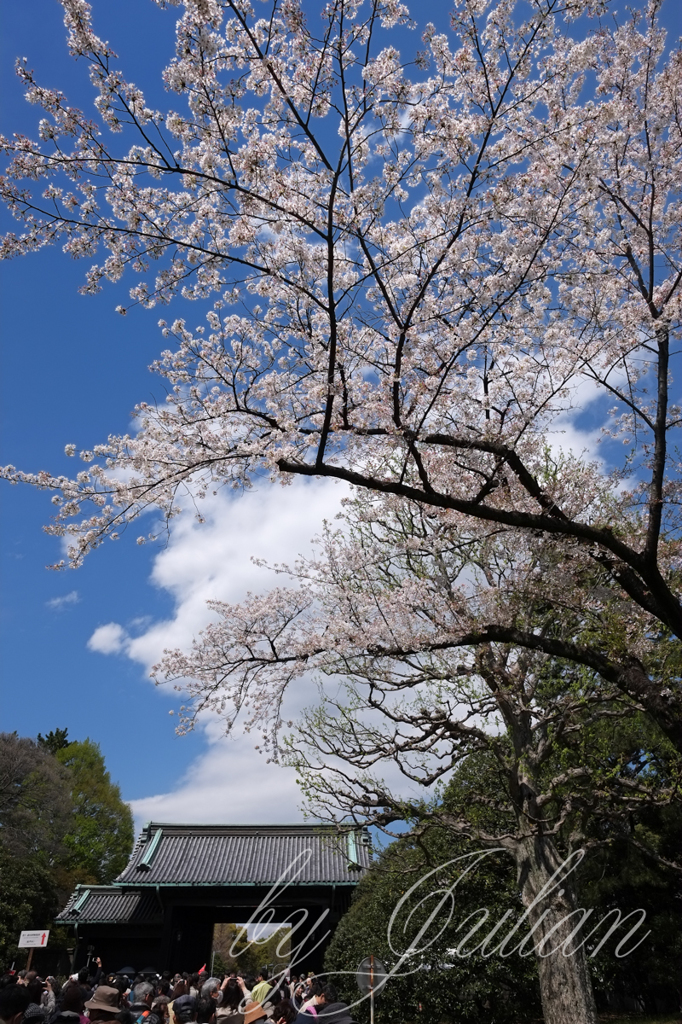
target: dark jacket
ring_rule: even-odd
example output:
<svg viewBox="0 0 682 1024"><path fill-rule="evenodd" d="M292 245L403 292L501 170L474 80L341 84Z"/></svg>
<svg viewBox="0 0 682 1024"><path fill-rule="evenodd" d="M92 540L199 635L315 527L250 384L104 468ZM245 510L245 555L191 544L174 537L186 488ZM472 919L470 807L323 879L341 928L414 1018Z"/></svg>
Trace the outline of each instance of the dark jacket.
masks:
<svg viewBox="0 0 682 1024"><path fill-rule="evenodd" d="M134 1020L137 1020L143 1016L144 1024L163 1024L162 1019L156 1012L152 1012L148 1004L146 1003L137 1003L130 1006L130 1011L133 1015Z"/></svg>

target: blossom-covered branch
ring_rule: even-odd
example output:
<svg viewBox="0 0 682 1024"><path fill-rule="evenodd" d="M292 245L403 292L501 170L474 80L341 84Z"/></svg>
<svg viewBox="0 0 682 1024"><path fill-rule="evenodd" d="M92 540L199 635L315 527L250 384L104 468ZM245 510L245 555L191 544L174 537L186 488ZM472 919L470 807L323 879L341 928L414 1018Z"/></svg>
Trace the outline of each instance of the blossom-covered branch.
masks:
<svg viewBox="0 0 682 1024"><path fill-rule="evenodd" d="M80 452L88 467L71 480L5 468L6 478L56 490L57 515L51 531L71 537L71 563L155 505L170 519L179 510L178 491L248 485L254 474L331 476L432 510L459 531L470 522L544 538L566 578L584 598L584 579L602 581L587 599L607 610L620 602L631 617L626 636L576 643L574 636L527 637L527 646L586 664L644 705L679 746L680 694L675 672L665 683L648 668L649 642L682 636L679 594L680 475L675 437L682 420L670 390L682 290L680 181L679 50L667 56L657 0L610 30L599 24L581 40L570 37L570 19L592 10L585 3L538 0L527 6L458 0L449 36L425 25L422 50L411 63L392 43L392 27L407 23L408 11L395 0L333 0L315 23L294 0L274 4L262 18L244 1L188 3L178 23L177 52L164 73L165 84L184 104L182 111L155 111L119 69L113 49L95 34L85 0L63 0L71 52L89 66L100 122L92 121L20 65L29 98L45 110L38 142L16 137L1 142L11 159L1 189L25 231L4 241L7 257L59 240L73 257L107 254L88 274L89 291L129 271L139 276L131 301L153 306L181 293L194 299L217 295L206 329L177 320L161 326L174 345L155 366L171 386L165 407L138 407L139 431ZM606 425L602 464L557 451L546 442L587 394ZM523 593L555 601L541 572ZM492 615L471 643L512 627ZM252 674L275 679L265 664ZM505 639L524 646L520 631Z"/></svg>

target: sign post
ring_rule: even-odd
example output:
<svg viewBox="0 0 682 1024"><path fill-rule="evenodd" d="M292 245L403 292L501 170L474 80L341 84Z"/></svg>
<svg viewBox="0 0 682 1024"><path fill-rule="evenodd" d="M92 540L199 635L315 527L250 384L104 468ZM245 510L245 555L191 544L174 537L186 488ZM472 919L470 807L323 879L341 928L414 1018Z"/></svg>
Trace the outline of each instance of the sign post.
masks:
<svg viewBox="0 0 682 1024"><path fill-rule="evenodd" d="M386 970L384 964L372 954L361 961L356 972L356 981L361 992L370 996L370 1024L374 1024L374 1002L375 994L379 992L386 980Z"/></svg>
<svg viewBox="0 0 682 1024"><path fill-rule="evenodd" d="M49 936L49 929L44 930L21 931L18 946L20 948L29 948L29 953L26 971L30 970L33 954L33 948L45 947Z"/></svg>

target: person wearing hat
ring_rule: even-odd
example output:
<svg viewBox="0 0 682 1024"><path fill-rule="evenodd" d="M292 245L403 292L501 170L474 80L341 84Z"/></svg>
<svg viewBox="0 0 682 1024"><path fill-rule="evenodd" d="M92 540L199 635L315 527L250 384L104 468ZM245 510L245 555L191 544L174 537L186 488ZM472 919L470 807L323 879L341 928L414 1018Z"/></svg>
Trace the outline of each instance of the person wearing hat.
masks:
<svg viewBox="0 0 682 1024"><path fill-rule="evenodd" d="M104 985L100 985L95 992L92 998L85 1002L85 1006L89 1013L89 1018L91 1022L100 1021L109 1021L113 1020L121 1009L121 999L119 990L117 988Z"/></svg>
<svg viewBox="0 0 682 1024"><path fill-rule="evenodd" d="M192 1024L197 1018L198 1005L196 997L189 995L181 995L173 1001L173 1013L177 1024Z"/></svg>
<svg viewBox="0 0 682 1024"><path fill-rule="evenodd" d="M244 1012L244 1024L254 1024L254 1022L269 1019L272 1015L272 1008L266 1008L258 1002L251 1000L247 1002Z"/></svg>
<svg viewBox="0 0 682 1024"><path fill-rule="evenodd" d="M32 1000L24 1012L23 1019L23 1024L45 1024L46 1018L46 1013L43 1007L38 1003Z"/></svg>

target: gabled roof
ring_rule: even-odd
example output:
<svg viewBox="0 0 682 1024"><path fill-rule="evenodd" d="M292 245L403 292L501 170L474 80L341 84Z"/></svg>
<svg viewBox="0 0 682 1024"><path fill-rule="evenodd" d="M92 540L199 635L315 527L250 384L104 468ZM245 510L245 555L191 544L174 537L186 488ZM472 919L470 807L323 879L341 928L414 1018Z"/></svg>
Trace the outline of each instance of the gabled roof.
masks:
<svg viewBox="0 0 682 1024"><path fill-rule="evenodd" d="M60 923L76 923L84 920L90 923L153 923L160 922L163 916L155 893L151 891L125 891L115 886L78 886L65 908L56 919Z"/></svg>
<svg viewBox="0 0 682 1024"><path fill-rule="evenodd" d="M116 880L117 884L144 887L150 885L272 885L284 876L296 885L329 884L356 885L372 861L368 833L362 830L341 835L325 825L189 825L149 823L139 836L127 867Z"/></svg>

